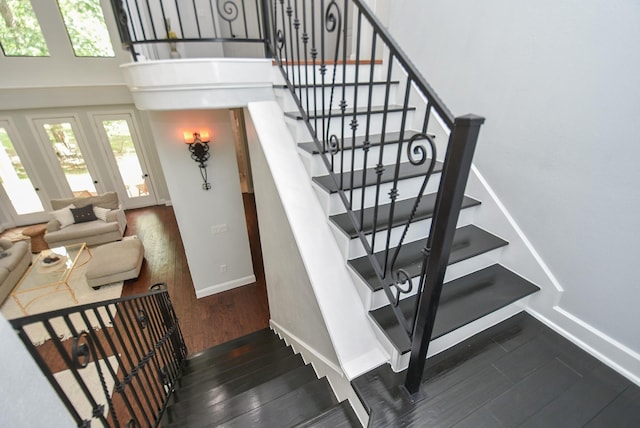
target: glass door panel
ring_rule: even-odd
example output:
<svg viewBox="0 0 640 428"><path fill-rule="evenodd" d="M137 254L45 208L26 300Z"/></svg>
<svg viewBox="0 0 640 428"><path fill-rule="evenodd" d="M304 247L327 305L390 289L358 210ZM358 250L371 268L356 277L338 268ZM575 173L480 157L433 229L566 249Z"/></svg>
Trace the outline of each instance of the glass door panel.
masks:
<svg viewBox="0 0 640 428"><path fill-rule="evenodd" d="M117 167L128 194L129 198L148 196L149 192L146 183L146 177L142 170L131 135L128 124L126 120L102 120L101 123L109 141L111 150L115 158Z"/></svg>
<svg viewBox="0 0 640 428"><path fill-rule="evenodd" d="M68 184L74 196L92 196L97 194L96 188L78 144L78 142L71 123L67 122L57 122L55 123L47 122L42 124L51 145Z"/></svg>
<svg viewBox="0 0 640 428"><path fill-rule="evenodd" d="M17 215L22 216L35 213L44 212L44 207L28 175L5 127L0 126L0 179L4 191Z"/></svg>
<svg viewBox="0 0 640 428"><path fill-rule="evenodd" d="M155 197L147 171L145 160L140 149L139 140L135 125L130 114L117 114L115 115L99 115L93 116L110 154L109 160L114 172L114 178L119 179L119 183L126 193L126 199L122 202L126 208L132 208L156 204Z"/></svg>

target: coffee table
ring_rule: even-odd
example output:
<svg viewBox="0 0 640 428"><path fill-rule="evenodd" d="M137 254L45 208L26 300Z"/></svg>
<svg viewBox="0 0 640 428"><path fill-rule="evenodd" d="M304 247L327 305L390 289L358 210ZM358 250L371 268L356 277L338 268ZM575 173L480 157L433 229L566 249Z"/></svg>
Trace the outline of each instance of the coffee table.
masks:
<svg viewBox="0 0 640 428"><path fill-rule="evenodd" d="M65 291L69 293L75 303L79 303L72 289L68 284L68 280L72 272L78 266L78 261L82 253L86 251L91 254L85 243L81 243L57 247L41 252L23 276L12 292L12 296L25 315L28 315L27 309L29 305L38 299L49 295L54 292ZM42 261L48 256L52 256L56 255L61 258L58 263L51 265L47 265ZM81 264L85 264L90 259L88 259Z"/></svg>

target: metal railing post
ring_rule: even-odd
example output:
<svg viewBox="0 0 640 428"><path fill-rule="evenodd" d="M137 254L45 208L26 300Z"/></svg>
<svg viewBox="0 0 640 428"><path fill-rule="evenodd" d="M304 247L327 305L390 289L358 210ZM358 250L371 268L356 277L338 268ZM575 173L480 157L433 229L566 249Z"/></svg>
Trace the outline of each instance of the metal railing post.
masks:
<svg viewBox="0 0 640 428"><path fill-rule="evenodd" d="M420 282L421 295L418 302L413 327L411 353L404 388L413 402L421 399L420 386L426 362L426 357L431 337L455 230L470 170L480 128L485 119L473 114L456 118L447 151L434 212L432 231L427 244Z"/></svg>
<svg viewBox="0 0 640 428"><path fill-rule="evenodd" d="M270 0L262 0L261 4L262 8L262 17L263 33L265 49L265 58L273 58L273 45L274 47L271 31L269 19L270 15Z"/></svg>

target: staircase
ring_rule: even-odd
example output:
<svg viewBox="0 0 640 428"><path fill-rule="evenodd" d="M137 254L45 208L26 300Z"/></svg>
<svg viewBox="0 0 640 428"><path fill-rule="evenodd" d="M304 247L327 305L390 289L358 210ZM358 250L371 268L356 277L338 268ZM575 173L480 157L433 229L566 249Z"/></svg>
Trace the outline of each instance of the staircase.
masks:
<svg viewBox="0 0 640 428"><path fill-rule="evenodd" d="M474 223L475 212L482 209L482 201L465 195L455 233L444 285L432 335L433 351L442 350L520 311L527 296L538 291L538 287L500 264L501 257L508 248L508 242ZM333 155L333 171L339 173L343 164L346 171L342 175L342 189L353 196L354 201L364 200L363 206L352 208L356 217L362 219L362 231L368 243L374 242L374 255L382 265L385 255L385 241L389 235L391 255L395 251L405 225L410 218L426 166L413 167L407 158L402 160L397 187L401 199L396 200L391 217L391 201L375 206L376 192L381 202L390 191L398 143L406 145L410 138L422 131L415 129L405 129L400 140L403 112L393 107L380 105L371 107L371 129L386 130L385 134L358 135L345 138L337 155ZM311 138L300 113L291 109L295 104L285 84L277 84L275 88L291 132L298 141L299 153L313 181L317 195L323 206L354 282L344 287L356 286L382 344L391 357L390 363L395 372L407 368L411 345L410 340L395 315L347 211L337 193L339 185L328 175L321 154L330 155L330 147L319 150ZM419 280L423 258L422 250L431 226L442 163L439 159L435 164L433 177L426 187L396 260L396 269L405 271L416 284ZM390 86L389 94L399 93L399 81L373 81L373 95L369 97L370 87L347 81L346 104L351 105L358 100L384 100L385 87ZM310 116L310 122L318 121L317 130L330 119L332 123L326 128L337 127L332 132L341 132L342 112L327 106ZM399 307L411 324L416 306L416 288L407 293L402 293ZM385 144L384 170L377 184L376 168L381 140ZM307 84L303 81L294 87L295 92L302 95L301 104L306 105ZM369 141L367 168L356 167L364 164L364 140ZM355 66L348 64L345 76L356 76ZM381 75L384 65L375 65L373 74ZM376 112L386 111L386 123L382 125L383 115L376 116ZM348 125L353 113L346 112L344 122ZM365 66L358 74L368 75L370 66ZM323 97L310 95L310 104ZM352 157L356 166L354 171L350 171ZM335 92L340 92L342 84L338 81ZM410 114L417 109L411 106L405 114ZM325 103L331 98L329 94L324 94ZM433 133L445 134L441 129ZM330 66L327 75L332 75Z"/></svg>
<svg viewBox="0 0 640 428"><path fill-rule="evenodd" d="M269 329L264 329L198 353L187 358L182 376L177 383L162 420L162 427L204 427L214 426L237 427L259 426L288 427L359 427L360 423L347 401L337 402L326 378L318 379L313 368L308 364Z"/></svg>

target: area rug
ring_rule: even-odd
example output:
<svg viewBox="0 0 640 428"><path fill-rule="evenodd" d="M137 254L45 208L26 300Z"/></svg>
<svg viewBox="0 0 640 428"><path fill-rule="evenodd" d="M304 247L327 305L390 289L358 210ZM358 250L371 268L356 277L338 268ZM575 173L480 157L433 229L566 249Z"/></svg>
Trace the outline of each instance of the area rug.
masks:
<svg viewBox="0 0 640 428"><path fill-rule="evenodd" d="M54 374L55 378L82 419L87 420L91 420L93 411L91 404L73 375L72 370L65 370ZM108 414L109 408L107 400L94 362L90 362L86 367L78 371L85 384L96 402L104 406L104 412L105 418ZM106 385L111 397L115 382L109 372L106 364L104 360L100 360L99 365L104 375ZM115 356L111 356L107 359L116 374L118 371L118 364Z"/></svg>
<svg viewBox="0 0 640 428"><path fill-rule="evenodd" d="M28 315L32 315L69 307L119 298L122 294L123 282L119 282L102 286L96 291L87 285L85 274L90 255L86 250L81 255L74 270L68 279L68 283L75 295L78 303L74 302L66 287L62 286L52 292L52 288L29 293L27 301L32 299L35 293L41 293L40 297L35 298L27 307ZM40 345L51 337L42 324L34 324L24 328L34 345ZM0 309L5 318L9 320L26 316L18 305L13 296L9 296ZM59 338L63 340L73 336L63 320L58 318L51 321ZM88 316L92 328L97 329L101 328L98 318L91 312ZM110 324L106 311L100 311L101 317L105 326ZM74 325L82 326L86 324L75 316ZM79 327L79 331L86 331L86 328ZM24 305L25 301L21 295L20 299ZM111 311L114 316L115 307ZM31 268L38 268L36 265Z"/></svg>

